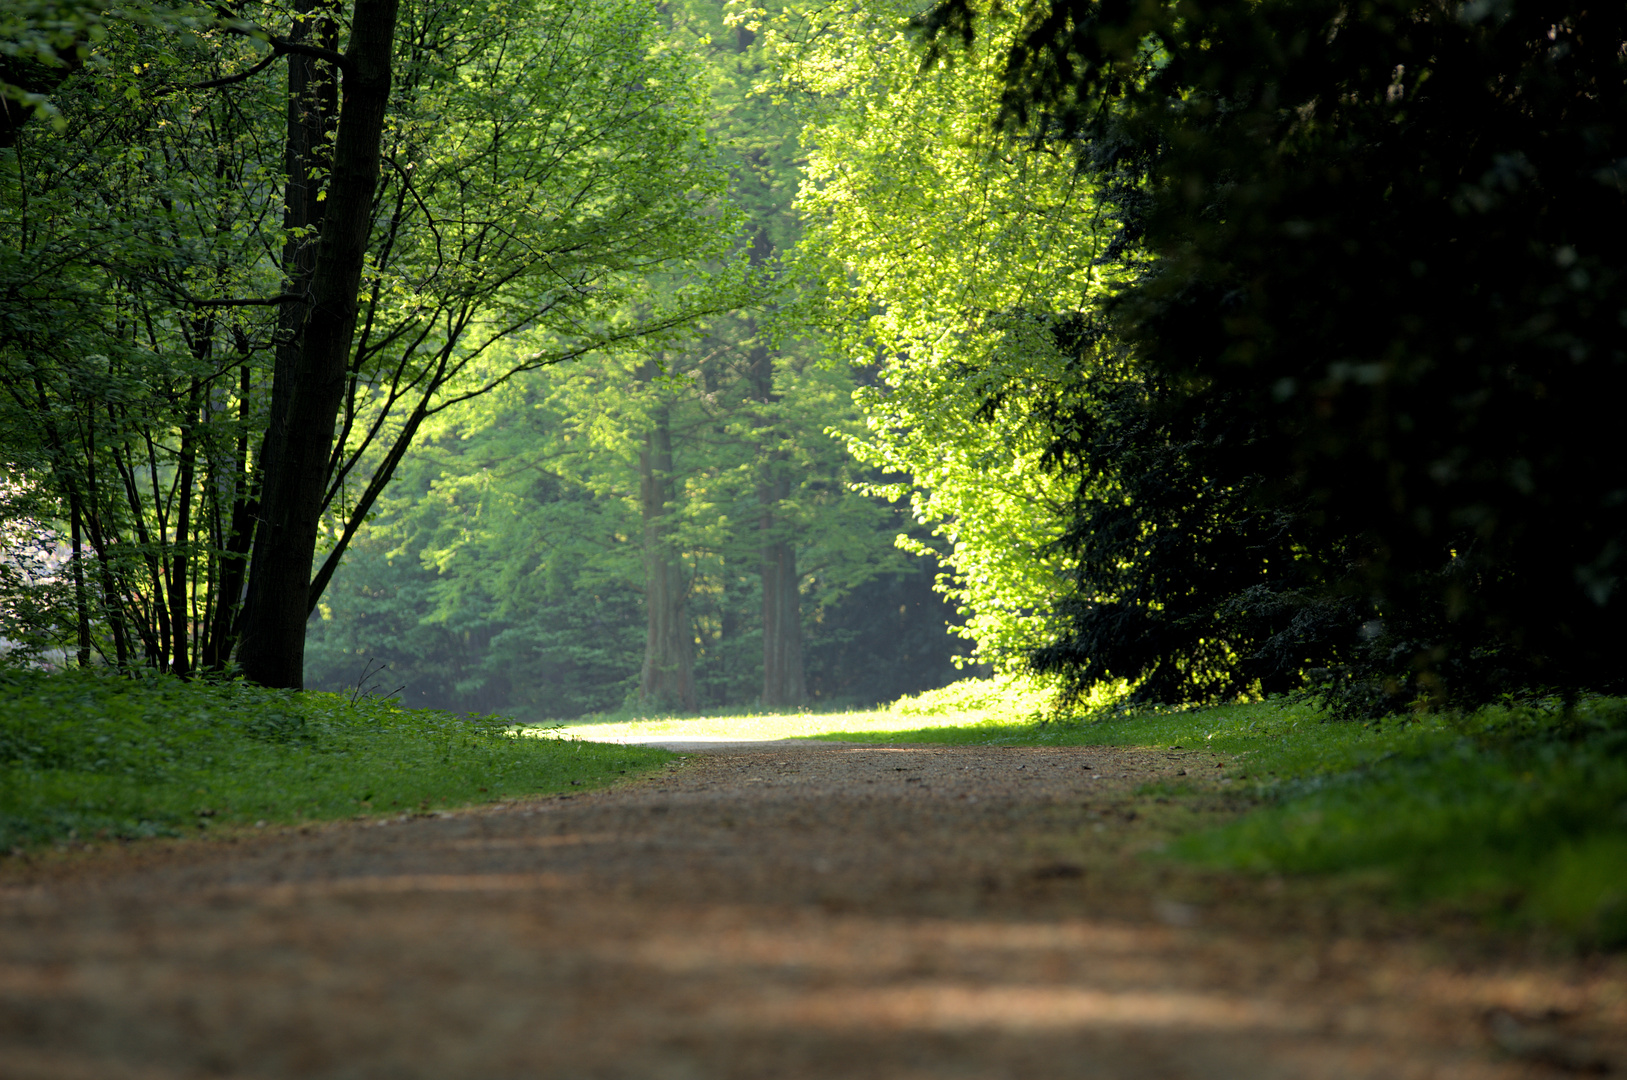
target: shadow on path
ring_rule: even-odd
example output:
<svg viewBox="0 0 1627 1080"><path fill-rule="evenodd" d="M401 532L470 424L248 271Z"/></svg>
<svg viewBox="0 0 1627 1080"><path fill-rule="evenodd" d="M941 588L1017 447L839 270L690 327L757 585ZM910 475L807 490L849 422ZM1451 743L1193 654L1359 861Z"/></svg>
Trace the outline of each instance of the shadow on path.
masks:
<svg viewBox="0 0 1627 1080"><path fill-rule="evenodd" d="M1176 805L1134 791L1181 771L1203 791L1211 755L1107 748L1020 749L789 743L707 746L678 767L618 789L437 816L292 829L225 840L143 845L31 868L13 866L0 884L0 1079L155 1078L595 1078L633 1080L1193 1077L1526 1077L1570 1066L1496 1041L1488 1016L1552 1031L1560 1046L1605 1046L1627 1025L1627 983L1620 964L1498 958L1480 937L1422 940L1380 911L1364 923L1359 906L1309 902L1296 886L1202 875L1145 857L1175 830L1234 810L1219 790Z"/></svg>

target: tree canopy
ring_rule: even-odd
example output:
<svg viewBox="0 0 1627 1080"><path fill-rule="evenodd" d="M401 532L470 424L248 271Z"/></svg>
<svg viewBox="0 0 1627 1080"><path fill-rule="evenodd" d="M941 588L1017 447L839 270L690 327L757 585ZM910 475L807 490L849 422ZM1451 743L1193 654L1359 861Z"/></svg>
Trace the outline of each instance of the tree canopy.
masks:
<svg viewBox="0 0 1627 1080"><path fill-rule="evenodd" d="M403 658L463 628L423 678L552 710L753 700L775 708L886 681L855 674L885 654L942 674L942 615L916 589L935 573L974 662L1046 674L1075 696L1109 685L1148 701L1197 701L1317 686L1348 714L1552 687L1571 692L1621 683L1627 463L1614 434L1614 388L1627 381L1627 11L1579 0L1079 0L728 4L529 0L269 0L234 9L41 1L8 10L0 40L0 443L8 556L0 565L0 614L23 655L56 635L81 662L245 672L266 684L299 685L308 617L322 679L369 656L369 625ZM899 648L854 652L881 625Z"/></svg>

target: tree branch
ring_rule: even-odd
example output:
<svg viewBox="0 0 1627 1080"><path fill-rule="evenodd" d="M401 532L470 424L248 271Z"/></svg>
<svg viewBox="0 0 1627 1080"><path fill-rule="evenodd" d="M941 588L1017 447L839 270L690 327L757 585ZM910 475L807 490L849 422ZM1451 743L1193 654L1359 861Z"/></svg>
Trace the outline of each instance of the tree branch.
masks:
<svg viewBox="0 0 1627 1080"><path fill-rule="evenodd" d="M221 28L230 33L266 41L273 47L273 58L287 54L300 55L330 63L347 76L351 75L353 66L347 56L334 50L291 40L286 37L274 35L236 14L223 5L216 4L215 11L222 19ZM244 78L262 68L263 64L243 74ZM234 82L239 77L233 76Z"/></svg>
<svg viewBox="0 0 1627 1080"><path fill-rule="evenodd" d="M263 306L272 306L292 302L303 302L309 300L305 294L286 293L264 298L232 298L210 299L198 298L180 290L173 291L187 305L209 308Z"/></svg>
<svg viewBox="0 0 1627 1080"><path fill-rule="evenodd" d="M346 55L330 49L294 41L281 37L269 37L269 41L277 52L301 55L330 63L347 76L352 74L353 65Z"/></svg>
<svg viewBox="0 0 1627 1080"><path fill-rule="evenodd" d="M262 71L282 56L284 52L274 49L272 53L263 60L245 71L229 76L188 85L184 88L188 90L201 90L221 87L245 81Z"/></svg>

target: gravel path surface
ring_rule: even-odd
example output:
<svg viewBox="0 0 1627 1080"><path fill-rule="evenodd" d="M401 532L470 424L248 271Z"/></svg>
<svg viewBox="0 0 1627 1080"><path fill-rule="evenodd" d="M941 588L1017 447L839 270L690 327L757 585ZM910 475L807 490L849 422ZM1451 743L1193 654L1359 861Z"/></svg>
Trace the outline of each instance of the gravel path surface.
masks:
<svg viewBox="0 0 1627 1080"><path fill-rule="evenodd" d="M607 791L448 814L145 844L0 864L0 1080L361 1078L671 1080L998 1078L1545 1077L1627 1066L1627 969L1619 959L1566 959L1437 921L1429 926L1316 885L1200 874L1144 856L1196 816L1231 814L1208 753L1095 748L1019 749L798 744L712 745L671 770ZM1176 776L1213 796L1169 802L1134 790Z"/></svg>

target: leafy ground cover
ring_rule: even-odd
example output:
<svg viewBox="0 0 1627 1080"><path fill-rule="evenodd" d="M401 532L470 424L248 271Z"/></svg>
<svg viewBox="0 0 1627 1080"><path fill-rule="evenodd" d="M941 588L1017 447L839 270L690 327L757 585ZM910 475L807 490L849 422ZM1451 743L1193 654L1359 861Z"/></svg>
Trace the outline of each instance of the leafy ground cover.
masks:
<svg viewBox="0 0 1627 1080"><path fill-rule="evenodd" d="M1568 714L1558 701L1512 704L1467 714L1428 714L1363 725L1332 722L1310 703L1278 700L1185 711L1063 720L1035 718L1027 701L1013 699L979 713L963 708L981 691L962 687L920 704L916 715L940 722L910 730L840 730L816 737L848 741L901 741L980 745L1127 745L1213 750L1227 759L1221 780L1256 809L1223 827L1186 836L1171 849L1176 856L1219 867L1271 873L1356 874L1383 884L1396 899L1449 905L1503 922L1551 929L1574 941L1611 946L1627 945L1627 699L1584 699ZM1177 787L1148 793L1178 798L1195 792Z"/></svg>
<svg viewBox="0 0 1627 1080"><path fill-rule="evenodd" d="M228 823L282 822L423 810L602 785L664 763L672 755L652 748L603 745L562 738L518 738L506 719L402 708L394 701L322 693L274 691L241 684L185 683L165 677L120 677L103 673L0 670L0 851L69 838L130 838L181 833Z"/></svg>

